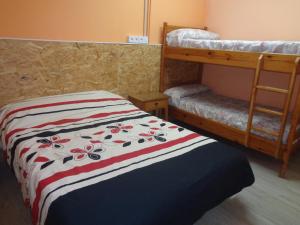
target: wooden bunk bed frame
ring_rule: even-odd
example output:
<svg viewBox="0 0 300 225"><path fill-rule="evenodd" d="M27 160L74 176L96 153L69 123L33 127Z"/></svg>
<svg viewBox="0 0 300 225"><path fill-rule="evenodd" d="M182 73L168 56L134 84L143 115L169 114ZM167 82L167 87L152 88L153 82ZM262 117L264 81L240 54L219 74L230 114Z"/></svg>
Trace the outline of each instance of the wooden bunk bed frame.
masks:
<svg viewBox="0 0 300 225"><path fill-rule="evenodd" d="M293 152L300 147L300 131L296 129L300 124L300 88L297 94L296 103L293 109L290 129L287 144L282 144L282 139L289 111L291 101L294 91L296 77L300 72L300 55L294 55L250 52L233 51L192 48L171 47L167 45L166 38L168 33L174 30L182 28L195 28L191 27L174 26L164 23L163 28L160 84L160 91L163 92L167 89L179 84L170 84L166 71L166 60L170 59L174 60L222 65L236 67L252 69L256 72L252 85L252 90L249 102L250 101L248 122L246 131L241 130L210 119L207 119L183 110L170 106L169 111L171 117L210 132L212 132L222 137L259 151L282 161L282 165L279 172L279 177L285 177L290 157ZM283 108L280 112L261 107L256 106L256 96L259 90L267 91L284 94L285 100ZM275 133L265 129L257 128L252 126L252 121L255 111L263 112L281 117L281 123L279 132ZM290 76L288 88L283 89L267 86L259 85L261 71L270 71L279 72L286 76ZM276 137L276 142L251 133L252 130L263 132ZM202 76L201 70L196 80L191 82L201 82ZM197 28L207 30L207 27Z"/></svg>

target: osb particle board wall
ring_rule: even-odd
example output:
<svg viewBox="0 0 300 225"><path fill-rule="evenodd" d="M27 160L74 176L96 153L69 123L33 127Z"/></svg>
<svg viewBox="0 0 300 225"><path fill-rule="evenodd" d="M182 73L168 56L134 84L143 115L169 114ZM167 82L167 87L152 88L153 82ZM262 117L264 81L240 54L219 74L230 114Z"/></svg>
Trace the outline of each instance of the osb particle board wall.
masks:
<svg viewBox="0 0 300 225"><path fill-rule="evenodd" d="M0 106L13 101L35 97L82 91L95 90L108 90L126 97L130 93L138 93L143 92L158 91L159 87L160 60L161 46L157 45L132 45L110 44L57 42L37 41L15 40L0 40ZM171 80L185 79L192 80L197 72L198 66L187 62L184 66L171 63L171 68L167 69L174 79ZM184 70L185 76L179 75Z"/></svg>

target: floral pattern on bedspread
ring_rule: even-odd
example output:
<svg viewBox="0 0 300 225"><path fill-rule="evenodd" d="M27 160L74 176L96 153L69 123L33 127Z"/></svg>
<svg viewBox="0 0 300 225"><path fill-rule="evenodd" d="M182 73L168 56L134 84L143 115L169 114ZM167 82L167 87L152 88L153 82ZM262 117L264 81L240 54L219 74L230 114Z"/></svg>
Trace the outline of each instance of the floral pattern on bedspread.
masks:
<svg viewBox="0 0 300 225"><path fill-rule="evenodd" d="M248 116L248 103L245 101L234 99L216 94L211 91L207 91L196 95L186 97L181 99L180 101L172 100L172 97L170 98L169 103L174 106L178 108L201 116L205 118L220 122L232 127L240 129L245 131L247 126ZM260 128L265 128L272 131L278 132L280 125L280 118L263 113L255 112L253 120L253 126ZM274 140L277 138L275 137L261 132L251 131L255 134L270 140ZM288 134L290 127L289 121L286 126L285 132L283 138L283 143L287 143Z"/></svg>

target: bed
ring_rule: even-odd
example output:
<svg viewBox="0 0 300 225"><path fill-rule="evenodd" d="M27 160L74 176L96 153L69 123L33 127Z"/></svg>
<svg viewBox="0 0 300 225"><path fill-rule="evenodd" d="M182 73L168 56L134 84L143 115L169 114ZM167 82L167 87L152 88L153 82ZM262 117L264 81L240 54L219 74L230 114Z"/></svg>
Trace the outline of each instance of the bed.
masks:
<svg viewBox="0 0 300 225"><path fill-rule="evenodd" d="M252 69L255 73L251 87L251 94L248 102L241 102L227 98L223 99L219 96L206 96L205 104L201 106L203 102L198 95L199 105L196 98L190 99L186 102L174 102L180 105L170 104L170 116L176 119L214 133L222 137L259 151L282 161L282 165L279 171L279 177L285 177L290 157L300 147L300 134L299 130L300 120L300 92L295 93L296 78L300 73L300 41L257 41L235 40L222 40L219 35L204 28L193 28L164 24L162 38L163 42L162 49L161 64L160 91L164 92L171 88L187 84L202 84L203 64L212 64ZM183 74L181 80L176 80L167 68L169 60L199 63L198 72L194 78L185 80ZM285 95L282 109L273 109L267 106L261 106L256 101L257 94L261 91L266 91ZM270 71L277 72L282 76L289 76L289 82L286 89L261 84L260 77L262 71ZM297 101L293 109L289 112L293 95ZM220 106L221 101L229 101L227 106ZM223 119L222 114L227 114ZM214 113L215 109L220 113Z"/></svg>
<svg viewBox="0 0 300 225"><path fill-rule="evenodd" d="M254 176L247 158L237 149L155 117L138 109L127 100L117 95L104 91L93 91L38 98L8 105L2 108L0 116L1 142L5 159L15 175L21 187L25 203L31 208L33 225L83 225L101 224L120 225L139 225L192 224L207 211L254 182Z"/></svg>

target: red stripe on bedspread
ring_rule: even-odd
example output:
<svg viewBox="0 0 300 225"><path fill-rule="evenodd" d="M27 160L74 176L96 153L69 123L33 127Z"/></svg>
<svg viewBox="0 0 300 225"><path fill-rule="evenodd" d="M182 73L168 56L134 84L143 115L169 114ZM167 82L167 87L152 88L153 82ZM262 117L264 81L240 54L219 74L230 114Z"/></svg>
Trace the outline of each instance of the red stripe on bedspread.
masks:
<svg viewBox="0 0 300 225"><path fill-rule="evenodd" d="M117 163L123 161L143 155L147 154L166 148L171 147L177 144L188 141L198 137L202 135L195 133L190 134L184 137L161 144L142 149L141 150L125 154L118 156L105 160L99 162L93 163L79 167L76 167L66 171L59 172L39 182L36 191L36 196L33 203L32 208L32 216L33 224L37 225L39 214L39 205L41 194L45 187L65 177L77 175L81 173L86 173L94 170L103 168L108 166L114 163Z"/></svg>
<svg viewBox="0 0 300 225"><path fill-rule="evenodd" d="M10 112L4 117L0 123L0 127L1 127L5 119L6 119L10 116L18 112L34 109L41 108L45 108L55 106L65 105L70 104L89 103L96 102L108 101L125 100L121 98L102 98L100 99L89 99L72 101L58 102L53 103L45 104L30 106L22 108L17 109Z"/></svg>
<svg viewBox="0 0 300 225"><path fill-rule="evenodd" d="M33 127L27 128L21 128L15 129L9 132L5 137L5 143L7 144L10 137L15 134L19 132L27 130L27 129L40 128L50 125L60 125L68 123L76 122L81 121L85 119L89 119L106 117L111 115L124 114L137 111L141 111L139 109L135 109L133 110L119 111L107 113L100 113L92 115L87 117L70 119L63 119L61 120L44 123Z"/></svg>

